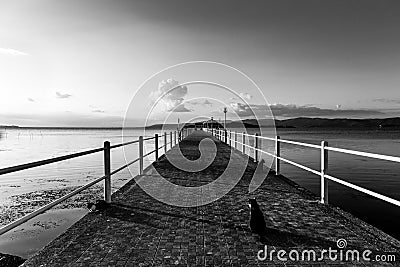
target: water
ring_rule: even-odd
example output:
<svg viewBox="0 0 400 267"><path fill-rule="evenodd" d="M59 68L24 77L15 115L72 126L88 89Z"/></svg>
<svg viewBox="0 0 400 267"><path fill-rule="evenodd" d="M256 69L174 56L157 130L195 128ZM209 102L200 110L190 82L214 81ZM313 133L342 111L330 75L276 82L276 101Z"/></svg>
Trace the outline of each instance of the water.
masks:
<svg viewBox="0 0 400 267"><path fill-rule="evenodd" d="M113 145L122 141L120 130L81 130L59 129L8 129L2 131L2 136L0 140L0 168L68 154L102 146L104 141L108 139ZM68 186L84 184L103 175L103 153L95 154L5 175L0 176L0 206L11 196L41 190L62 188ZM330 152L328 174L396 199L400 199L400 164L338 153ZM279 135L284 139L316 144L323 140L328 141L330 146L383 154L395 156L400 156L400 133L396 131L325 130L316 130L278 129ZM400 230L395 226L400 218L400 208L356 191L329 181L329 201L397 238L400 239ZM281 156L315 169L319 171L320 161L320 150L286 144L281 144ZM319 195L319 177L293 166L282 163L281 168L281 173ZM112 151L112 170L121 166L126 163L123 150L119 148ZM113 192L130 179L131 175L127 169L113 177ZM138 148L135 144L126 148L126 154L130 161L138 157ZM143 134L143 130L130 130L128 139L135 140ZM146 141L145 153L154 149L154 141ZM272 153L273 142L266 141L261 145ZM154 159L154 155L150 155L144 163L149 165ZM131 170L133 175L137 174L137 164L133 164ZM146 136L153 136L158 131L146 131ZM162 137L159 144L162 145Z"/></svg>
<svg viewBox="0 0 400 267"><path fill-rule="evenodd" d="M123 139L121 130L87 130L65 129L8 129L3 132L0 141L0 168L12 166L55 157L101 147L106 140L110 141L111 145L121 143ZM43 190L71 186L82 185L94 179L103 175L103 152L93 154L55 163L0 176L0 203L12 195L32 192L36 190ZM116 148L111 151L112 170L125 164L125 153L129 161L138 157L138 144L133 144L122 148ZM114 191L130 178L129 170L125 169L113 177L113 187ZM139 135L143 135L143 130L130 130L124 141L138 139ZM154 149L154 140L145 141L145 153ZM130 167L133 176L137 174L138 167L136 163ZM154 159L154 155L150 155L145 159L145 164L151 163ZM146 131L146 136L153 136L157 131ZM162 145L162 137L159 144Z"/></svg>

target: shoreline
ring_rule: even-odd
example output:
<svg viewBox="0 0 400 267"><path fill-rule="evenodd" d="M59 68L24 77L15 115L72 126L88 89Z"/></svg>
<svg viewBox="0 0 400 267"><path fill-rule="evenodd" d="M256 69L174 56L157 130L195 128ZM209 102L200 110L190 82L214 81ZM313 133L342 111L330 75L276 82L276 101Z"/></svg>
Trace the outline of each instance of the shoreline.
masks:
<svg viewBox="0 0 400 267"><path fill-rule="evenodd" d="M32 256L50 242L65 231L78 220L88 213L86 206L88 202L92 202L102 198L103 190L102 186L94 186L71 198L17 227L1 236L0 243L0 255L4 253L12 256L3 256L14 262L13 256L24 258L26 259ZM14 195L7 198L0 207L0 226L4 226L11 222L28 214L46 204L78 188L80 186L71 186L66 188L52 189L35 191L18 195Z"/></svg>
<svg viewBox="0 0 400 267"><path fill-rule="evenodd" d="M31 257L36 253L61 234L65 232L72 225L88 213L87 209L77 208L71 209L62 209L50 210L36 217L8 232L2 235L0 242L0 253L3 253L27 259Z"/></svg>

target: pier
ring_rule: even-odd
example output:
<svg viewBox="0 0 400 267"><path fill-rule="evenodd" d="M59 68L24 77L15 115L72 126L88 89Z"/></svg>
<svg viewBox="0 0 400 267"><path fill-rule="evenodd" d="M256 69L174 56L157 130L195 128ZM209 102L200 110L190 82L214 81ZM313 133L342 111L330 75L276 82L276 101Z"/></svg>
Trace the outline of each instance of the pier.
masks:
<svg viewBox="0 0 400 267"><path fill-rule="evenodd" d="M262 184L254 192L249 193L249 184L259 165L254 159L229 145L224 136L200 130L191 132L178 144L165 153L170 157L163 155L146 168L140 170L139 176L131 180L111 196L111 205L104 212L93 212L88 214L31 258L26 261L23 266L253 266L322 265L391 265L391 263L368 262L364 260L332 261L325 255L320 261L282 261L277 258L277 251L284 250L288 253L294 249L300 252L304 250L338 249L337 244L338 239L345 239L347 243L344 249L369 250L373 251L370 257L379 254L393 254L399 261L400 242L372 226L339 209L321 201L321 196L317 196L276 172L262 169L262 173L268 174ZM189 187L201 186L215 181L227 167L230 161L246 161L247 165L241 178L228 193L221 198L208 204L194 207L178 207L165 204L148 195L137 183L138 179L145 181L153 181L155 176L160 175L172 183ZM217 153L212 163L204 169L193 173L181 170L172 164L168 159L176 157L181 152L187 159L196 160L199 156L199 144L204 139L211 139L217 148ZM251 197L255 197L263 212L267 227L272 233L262 243L257 235L250 232L248 200ZM265 244L268 248L268 254L272 250L276 251L273 259L261 260L257 258L259 251L265 249ZM110 179L110 170L106 168L106 179ZM177 144L173 140L171 133L170 144ZM201 203L203 195L197 195ZM170 190L164 193L174 195ZM157 143L156 152L160 149ZM163 138L167 142L167 134ZM106 199L110 197L106 191ZM226 182L220 186L227 186Z"/></svg>

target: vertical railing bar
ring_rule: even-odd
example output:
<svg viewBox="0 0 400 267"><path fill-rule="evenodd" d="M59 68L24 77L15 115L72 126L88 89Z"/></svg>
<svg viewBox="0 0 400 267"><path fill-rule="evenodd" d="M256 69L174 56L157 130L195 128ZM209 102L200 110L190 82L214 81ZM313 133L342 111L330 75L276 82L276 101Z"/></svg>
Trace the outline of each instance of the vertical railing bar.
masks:
<svg viewBox="0 0 400 267"><path fill-rule="evenodd" d="M258 162L258 133L255 133L255 141L254 145L255 149L254 150L255 162Z"/></svg>
<svg viewBox="0 0 400 267"><path fill-rule="evenodd" d="M104 189L104 199L107 203L111 203L111 174L110 176L111 170L111 164L110 147L110 143L109 141L105 141L104 144L104 171L106 178L105 176Z"/></svg>
<svg viewBox="0 0 400 267"><path fill-rule="evenodd" d="M171 150L173 146L173 141L172 132L170 132L170 146Z"/></svg>
<svg viewBox="0 0 400 267"><path fill-rule="evenodd" d="M320 180L321 188L321 203L326 204L328 204L328 182L326 178L325 179L325 174L327 170L328 166L328 152L325 148L327 145L328 147L328 142L324 141L322 141L321 144L321 182Z"/></svg>
<svg viewBox="0 0 400 267"><path fill-rule="evenodd" d="M245 132L243 132L242 139L242 145L243 143L242 149L242 153L245 154Z"/></svg>
<svg viewBox="0 0 400 267"><path fill-rule="evenodd" d="M167 136L165 131L164 134L164 151L166 155L167 149Z"/></svg>
<svg viewBox="0 0 400 267"><path fill-rule="evenodd" d="M275 145L275 171L276 175L280 175L280 161L279 157L281 156L280 153L280 140L279 142L280 136L276 136Z"/></svg>
<svg viewBox="0 0 400 267"><path fill-rule="evenodd" d="M143 136L139 136L139 175L142 175L143 173Z"/></svg>
<svg viewBox="0 0 400 267"><path fill-rule="evenodd" d="M158 134L155 134L155 160L157 161L159 157L159 153L158 149L159 151L158 138Z"/></svg>
<svg viewBox="0 0 400 267"><path fill-rule="evenodd" d="M263 154L261 152L263 148L262 144L263 140L262 138L258 138L258 140L257 147L259 152L258 155L258 159L261 160ZM260 134L258 135L261 135L261 131Z"/></svg>
<svg viewBox="0 0 400 267"><path fill-rule="evenodd" d="M224 130L225 144L228 144L228 140L227 137L228 139L227 131L225 128Z"/></svg>
<svg viewBox="0 0 400 267"><path fill-rule="evenodd" d="M234 140L235 142L234 141L235 145L235 149L237 149L237 133L235 130L234 135Z"/></svg>
<svg viewBox="0 0 400 267"><path fill-rule="evenodd" d="M177 142L177 133L178 132L174 131L174 143L176 146Z"/></svg>

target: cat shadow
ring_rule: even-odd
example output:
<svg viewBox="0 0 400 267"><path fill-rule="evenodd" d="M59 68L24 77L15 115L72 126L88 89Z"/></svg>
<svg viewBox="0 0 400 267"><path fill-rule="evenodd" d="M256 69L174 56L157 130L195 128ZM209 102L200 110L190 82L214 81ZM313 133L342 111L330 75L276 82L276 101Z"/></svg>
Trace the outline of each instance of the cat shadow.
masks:
<svg viewBox="0 0 400 267"><path fill-rule="evenodd" d="M148 226L153 228L162 229L162 228L159 223L156 223L160 220L160 216L158 216L154 214L150 214L143 212L134 211L130 209L125 208L115 204L110 204L110 205L103 213L104 216L111 217L122 221L139 224Z"/></svg>
<svg viewBox="0 0 400 267"><path fill-rule="evenodd" d="M258 241L265 245L271 246L284 247L319 247L328 249L330 247L336 248L336 242L320 237L296 233L283 230L279 230L275 228L267 227L265 231L262 235L258 236Z"/></svg>
<svg viewBox="0 0 400 267"><path fill-rule="evenodd" d="M162 217L166 216L173 217L188 221L205 223L209 224L213 224L218 223L213 221L204 219L200 219L195 215L191 216L159 210L155 210L147 208L139 207L132 206L119 203L112 203L107 211L107 215L121 220L135 223L146 224L156 228L160 228L157 222L161 221Z"/></svg>

